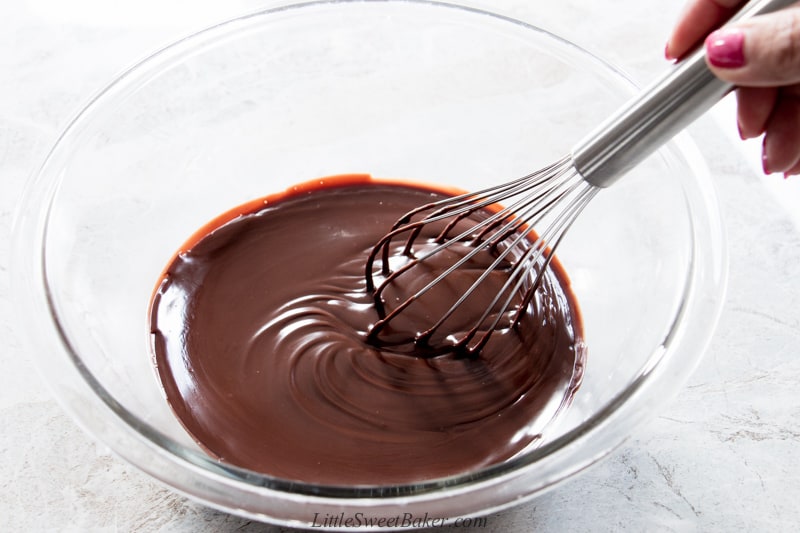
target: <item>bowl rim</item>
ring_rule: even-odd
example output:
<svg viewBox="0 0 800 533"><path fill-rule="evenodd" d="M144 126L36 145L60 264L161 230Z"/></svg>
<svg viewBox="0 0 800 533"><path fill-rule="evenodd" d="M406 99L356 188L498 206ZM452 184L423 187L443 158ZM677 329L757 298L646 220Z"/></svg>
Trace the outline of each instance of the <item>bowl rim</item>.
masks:
<svg viewBox="0 0 800 533"><path fill-rule="evenodd" d="M14 220L12 266L16 299L30 323L43 330L40 317L47 316L53 331L36 336L38 353L57 352L62 360L59 368L47 367L39 356L36 363L58 401L86 431L106 444L124 459L183 494L223 510L287 525L303 523L262 509L236 505L234 496L254 492L258 499L268 495L283 501L315 500L372 509L375 499L386 505L438 500L459 492L488 491L500 484L528 486L521 493L525 498L537 494L587 468L615 449L671 395L646 389L646 385L667 372L682 385L700 361L699 355L690 364L674 370L667 365L686 342L704 353L721 312L727 280L727 242L709 172L701 153L685 133L670 142L696 168L697 204L708 220L691 220L695 243L685 294L668 336L649 358L649 364L627 389L623 390L591 417L568 432L516 458L472 472L423 482L380 486L349 486L323 485L286 480L221 463L201 453L183 446L124 408L83 363L62 326L48 281L46 247L39 249L31 243L47 241L48 221L62 176L56 173L53 181L51 169L68 139L80 132L83 123L106 98L114 98L114 89L135 79L139 72L154 62L180 58L187 48L246 22L284 12L326 6L351 5L406 4L456 10L512 24L537 33L594 62L607 73L635 89L635 84L617 68L577 45L533 24L462 3L433 0L312 0L284 4L230 19L180 39L131 66L92 98L68 124L25 189ZM519 502L517 494L493 505L463 508L469 513L487 513ZM601 443L592 454L581 456L579 443L591 437ZM697 231L708 233L717 244L705 251L697 246ZM534 482L530 479L544 456L555 464ZM210 485L216 482L232 493L223 499ZM699 313L703 315L702 325L682 318ZM613 424L624 431L611 437L606 429ZM196 476L209 482L198 489ZM66 375L81 377L66 384ZM636 412L625 408L637 403ZM707 284L699 288L699 279Z"/></svg>

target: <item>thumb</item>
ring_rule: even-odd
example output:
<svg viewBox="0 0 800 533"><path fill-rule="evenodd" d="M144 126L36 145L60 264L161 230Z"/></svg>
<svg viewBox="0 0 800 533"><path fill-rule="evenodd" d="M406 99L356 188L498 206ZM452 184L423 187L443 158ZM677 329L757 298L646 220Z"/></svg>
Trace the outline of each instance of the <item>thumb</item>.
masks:
<svg viewBox="0 0 800 533"><path fill-rule="evenodd" d="M796 5L791 8L760 16L723 28L712 33L705 39L705 48L709 67L715 75L736 85L761 87L786 85L800 82L800 8Z"/></svg>

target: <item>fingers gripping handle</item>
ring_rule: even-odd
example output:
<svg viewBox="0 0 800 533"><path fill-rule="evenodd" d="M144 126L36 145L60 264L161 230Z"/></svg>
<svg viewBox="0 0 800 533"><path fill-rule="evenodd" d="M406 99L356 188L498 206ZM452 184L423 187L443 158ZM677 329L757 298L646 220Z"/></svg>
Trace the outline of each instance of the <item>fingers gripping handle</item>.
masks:
<svg viewBox="0 0 800 533"><path fill-rule="evenodd" d="M700 48L646 88L574 147L571 154L575 167L588 182L600 187L609 186L709 109L732 89L732 85L715 77L706 65L704 46ZM778 10L793 4L797 0L753 0L745 5L731 21L735 21Z"/></svg>

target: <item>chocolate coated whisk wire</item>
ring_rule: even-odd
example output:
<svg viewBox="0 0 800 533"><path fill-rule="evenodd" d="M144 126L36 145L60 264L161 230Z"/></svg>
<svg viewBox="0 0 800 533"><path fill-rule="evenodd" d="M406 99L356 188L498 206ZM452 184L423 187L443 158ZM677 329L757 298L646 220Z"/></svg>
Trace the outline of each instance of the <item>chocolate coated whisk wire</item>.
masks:
<svg viewBox="0 0 800 533"><path fill-rule="evenodd" d="M478 289L495 270L502 269L508 273L504 284L471 327L461 338L439 348L475 354L486 344L508 310L515 307L510 327L517 325L544 273L562 236L598 189L584 180L573 168L568 157L550 166L506 184L424 205L404 215L376 245L369 256L366 267L367 290L372 294L381 317L370 330L368 339L375 342L383 330L393 319L479 253L489 250L495 259L434 323L414 335L414 343L430 351L432 337L443 325ZM456 243L467 243L472 249L397 306L388 311L382 299L383 291L401 276L410 274L418 264L452 247ZM425 237L436 246L415 255L414 248L424 228L444 220L446 226L433 238ZM410 260L397 269L391 270L390 261L393 242L403 238L405 242L400 253ZM496 208L490 216L462 230L456 230L458 224L477 211ZM544 232L534 240L530 237L535 226L552 214L553 219ZM507 207L498 207L498 202L513 199ZM566 208L554 213L559 205L566 201ZM539 269L534 279L529 275L538 265ZM376 285L375 277L379 273L384 279ZM374 264L380 255L379 269ZM522 289L527 280L528 285L523 294Z"/></svg>

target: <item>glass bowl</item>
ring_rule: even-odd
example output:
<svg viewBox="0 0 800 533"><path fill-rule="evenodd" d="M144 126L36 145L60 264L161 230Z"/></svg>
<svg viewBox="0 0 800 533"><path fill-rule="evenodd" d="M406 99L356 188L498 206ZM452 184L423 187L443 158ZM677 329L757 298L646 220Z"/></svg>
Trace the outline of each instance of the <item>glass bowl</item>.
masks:
<svg viewBox="0 0 800 533"><path fill-rule="evenodd" d="M689 139L680 135L617 184L597 196L569 231L558 252L581 307L589 353L583 383L570 408L550 426L539 447L498 465L448 478L394 486L323 486L286 481L225 465L206 455L184 431L168 407L152 367L147 312L152 290L171 255L194 231L229 208L314 178L358 172L472 189L512 179L553 162L634 92L634 86L608 64L561 38L522 22L460 5L423 1L313 1L267 10L220 24L180 41L133 67L96 96L67 128L27 188L16 221L14 271L17 297L34 357L58 399L78 423L128 461L179 492L211 506L251 518L293 526L316 525L325 517L460 517L492 512L537 495L606 456L680 387L702 356L720 310L726 277L726 247L716 200L703 158Z"/></svg>

